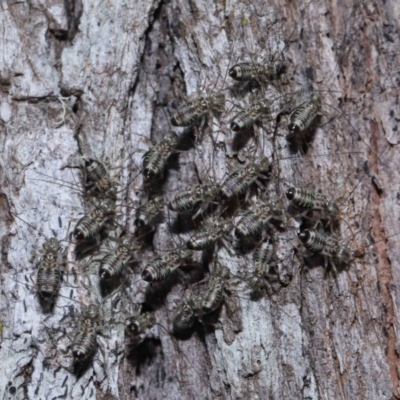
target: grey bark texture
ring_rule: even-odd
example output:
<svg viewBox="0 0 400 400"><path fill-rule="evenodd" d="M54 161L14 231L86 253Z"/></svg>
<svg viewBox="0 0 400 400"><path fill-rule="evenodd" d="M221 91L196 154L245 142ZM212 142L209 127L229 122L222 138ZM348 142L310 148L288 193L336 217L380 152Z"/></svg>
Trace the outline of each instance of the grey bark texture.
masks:
<svg viewBox="0 0 400 400"><path fill-rule="evenodd" d="M34 0L27 2L2 1L0 8L1 45L0 58L1 225L0 398L10 399L400 399L399 363L400 251L398 231L400 214L399 173L400 168L398 114L400 77L399 46L400 3L394 1L240 1L82 1ZM174 157L160 189L168 202L177 191L209 177L219 181L254 157L263 154L272 159L272 176L265 196L285 198L285 189L294 184L312 187L337 200L341 211L341 239L355 251L365 245L365 254L335 276L325 270L323 264L304 269L303 251L296 237L296 220L287 214L287 228L276 231L278 278L267 295L253 301L244 282L236 278L229 295L236 306L232 314L224 304L214 325L198 323L191 336L182 341L169 335L176 301L184 296L179 278L158 289L140 280L141 269L153 258L184 243L193 231L172 233L178 216L164 208L165 219L158 225L151 243L146 243L114 296L102 300L97 275L89 266L92 255L73 260L73 247L67 239L76 220L88 211L83 200L80 170L62 167L78 163L83 155L105 161L118 188L117 224L133 235L134 210L149 197L141 172L143 154L170 130L169 118L188 95L220 89L227 99L222 115L209 114L195 130L175 129L188 140ZM67 270L52 314L43 312L35 291L35 273L43 241L56 235L68 253ZM308 148L293 154L288 148L286 123L283 116L275 130L277 112L298 105L308 90L320 90L323 112ZM105 321L102 333L97 335L98 349L90 367L78 378L72 371L71 339L77 330L81 305L100 301ZM226 72L234 63L266 61L285 58L286 72L272 84L239 96L227 88L234 83ZM229 128L230 119L243 107L261 98L274 99L271 115L255 128L255 135L240 149L233 145L238 139ZM154 311L159 324L147 332L136 352L126 346L123 319L138 312L139 303ZM236 276L245 276L252 264L252 253L235 254L220 246L217 259ZM113 244L102 244L103 254Z"/></svg>

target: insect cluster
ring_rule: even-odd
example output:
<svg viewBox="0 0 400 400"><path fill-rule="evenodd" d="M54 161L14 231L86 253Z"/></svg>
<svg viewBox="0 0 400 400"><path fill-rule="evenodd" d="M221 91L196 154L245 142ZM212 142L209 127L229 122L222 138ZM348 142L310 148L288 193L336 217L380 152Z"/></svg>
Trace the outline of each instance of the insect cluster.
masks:
<svg viewBox="0 0 400 400"><path fill-rule="evenodd" d="M80 317L75 321L76 331L69 345L75 373L80 376L90 367L97 350L97 337L107 323L102 308L110 298L117 305L116 298L127 300L127 292L138 286L145 292L143 304L130 304L110 312L123 315L123 321L117 323L123 328L126 338L137 349L154 326L161 326L174 343L196 329L217 328L223 309L230 316L241 311L231 305L235 299L258 299L266 294L271 295L289 283L280 276L281 259L277 250L280 236L289 237L292 253L302 264L322 266L336 275L349 266L363 252L353 250L348 238L342 238L343 223L339 204L314 186L291 183L279 176L280 159L272 149L279 131L285 131L284 143L288 149L295 143L300 153L322 114L323 105L320 92L309 92L305 101L292 105L291 94L285 94L283 74L290 68L282 50L276 58L259 62L243 59L229 67L222 87L191 95L175 110L169 120L171 127L160 140L146 151L140 167L145 203L139 206L121 201L125 188L120 191L104 162L85 156L79 166L82 173L82 188L77 190L85 200L85 215L77 221L72 221L65 251L61 241L54 238L45 240L36 277L36 291L45 312L51 311L57 302L62 283L93 292L99 291L103 298L101 305L93 303L83 305ZM229 139L231 169L220 178L207 173L189 187L180 187L172 194L163 189L168 178L170 158L185 151L205 165L208 161L200 159L202 146L219 146L216 139L222 132ZM179 287L181 298L175 301L171 327L165 327L156 322L166 296L172 287ZM232 269L229 261L236 258L252 258L252 265L245 270ZM162 249L157 249L152 240L162 230L173 239ZM180 150L180 143L187 132L195 133L191 149ZM300 160L304 155L288 154L286 160ZM129 312L134 308L141 311L132 316ZM132 216L133 224L126 223L126 218ZM133 279L139 269L140 278ZM280 120L286 114L286 123Z"/></svg>

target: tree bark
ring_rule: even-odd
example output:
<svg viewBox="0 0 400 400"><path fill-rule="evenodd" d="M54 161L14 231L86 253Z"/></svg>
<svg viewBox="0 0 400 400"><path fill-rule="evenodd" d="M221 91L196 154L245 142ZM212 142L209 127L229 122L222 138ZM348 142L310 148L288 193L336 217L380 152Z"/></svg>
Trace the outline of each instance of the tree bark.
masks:
<svg viewBox="0 0 400 400"><path fill-rule="evenodd" d="M1 3L0 24L2 28L0 67L1 105L0 109L1 133L1 301L0 396L5 399L140 399L400 399L398 317L400 294L395 283L400 280L398 235L400 214L398 138L399 38L400 5L395 0L356 2L318 0L299 5L291 1L164 1L110 2L41 1ZM35 291L35 273L43 240L56 235L71 254L68 231L87 209L82 195L81 174L77 169L63 168L86 155L106 162L118 187L118 223L132 235L135 209L149 197L141 172L143 154L170 130L169 117L188 95L220 89L226 96L225 112L205 118L198 130L176 129L187 140L173 159L160 189L168 202L180 190L209 177L219 181L257 155L265 154L272 160L272 175L266 197L286 199L284 190L292 184L314 187L339 203L341 214L341 240L355 250L365 246L365 254L336 275L328 273L322 264L304 269L304 252L296 238L298 222L288 214L286 228L276 233L279 282L273 284L273 292L253 302L244 283L232 282L231 299L238 306L232 316L224 304L214 326L199 323L190 337L180 341L169 334L176 302L182 298L182 285L174 280L159 290L140 280L141 269L153 258L185 242L193 232L176 233L176 215L164 209L165 219L158 225L152 242L145 244L131 273L125 273L121 289L110 299L101 299L97 275L89 268L90 256L70 263L52 314L44 314ZM79 378L72 371L71 339L77 328L81 306L91 301L103 302L106 334L98 335L99 348L88 370ZM308 146L295 153L289 151L285 119L276 122L279 111L294 108L309 90L320 91L323 113ZM239 61L260 62L284 56L287 67L284 75L269 85L240 97L228 89L233 83L226 71ZM279 99L241 151L234 146L238 139L229 128L230 120L240 109L262 97ZM127 357L123 319L137 312L139 304L154 312L159 324L148 332L132 357ZM245 276L252 263L252 253L232 255L226 248L218 248L218 260L237 276Z"/></svg>

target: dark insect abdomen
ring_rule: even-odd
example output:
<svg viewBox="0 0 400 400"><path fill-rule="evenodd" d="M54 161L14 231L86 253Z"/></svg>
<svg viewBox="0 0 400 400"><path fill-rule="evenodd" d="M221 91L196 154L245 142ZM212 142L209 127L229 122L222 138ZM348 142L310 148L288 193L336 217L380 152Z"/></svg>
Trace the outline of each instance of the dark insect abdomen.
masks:
<svg viewBox="0 0 400 400"><path fill-rule="evenodd" d="M252 115L251 115L246 111L242 111L235 115L235 116L232 120L230 126L233 131L249 130L252 128L255 121Z"/></svg>
<svg viewBox="0 0 400 400"><path fill-rule="evenodd" d="M97 161L92 159L89 159L85 161L86 176L87 176L88 183L91 182L95 184L103 179L103 178L108 177L107 171L103 165L103 164Z"/></svg>
<svg viewBox="0 0 400 400"><path fill-rule="evenodd" d="M229 71L229 73L230 77L238 81L242 81L242 82L251 80L255 78L255 69L251 63L243 62L244 63L239 63L233 66Z"/></svg>
<svg viewBox="0 0 400 400"><path fill-rule="evenodd" d="M182 302L179 307L178 311L175 315L173 321L173 331L175 332L179 332L183 331L192 327L194 323L195 317L193 309L186 303Z"/></svg>
<svg viewBox="0 0 400 400"><path fill-rule="evenodd" d="M214 277L210 283L210 288L203 294L202 309L205 314L207 314L217 309L221 305L223 298L224 283L223 279L218 277Z"/></svg>
<svg viewBox="0 0 400 400"><path fill-rule="evenodd" d="M318 96L314 95L311 99L305 102L298 107L290 114L289 118L289 122L288 126L289 132L294 134L304 132L311 124L318 114L321 108L321 104Z"/></svg>
<svg viewBox="0 0 400 400"><path fill-rule="evenodd" d="M87 240L95 237L100 231L106 221L107 217L105 212L100 209L95 209L90 213L82 218L78 221L74 230L74 238L78 240Z"/></svg>
<svg viewBox="0 0 400 400"><path fill-rule="evenodd" d="M318 254L316 253L326 252L327 242L328 237L323 233L319 231L311 230L306 229L298 234L298 237L305 247L313 253Z"/></svg>
<svg viewBox="0 0 400 400"><path fill-rule="evenodd" d="M193 209L197 203L201 202L201 198L196 197L191 189L187 191L184 191L177 193L168 206L172 211L183 212L189 211Z"/></svg>
<svg viewBox="0 0 400 400"><path fill-rule="evenodd" d="M273 239L267 239L257 247L254 253L254 261L255 267L256 269L261 268L263 268L271 262L274 256L274 246L272 240Z"/></svg>
<svg viewBox="0 0 400 400"><path fill-rule="evenodd" d="M292 204L299 208L310 210L320 210L323 208L323 204L326 203L326 198L322 194L312 191L311 189L298 187L294 187L287 190L286 195Z"/></svg>
<svg viewBox="0 0 400 400"><path fill-rule="evenodd" d="M221 188L221 194L224 198L229 199L235 196L238 196L244 193L247 189L254 181L257 177L247 173L246 169L243 169L233 173L222 183Z"/></svg>
<svg viewBox="0 0 400 400"><path fill-rule="evenodd" d="M237 236L246 237L257 234L259 232L260 232L265 222L264 220L251 211L248 211L242 218L238 223L236 229L235 233Z"/></svg>
<svg viewBox="0 0 400 400"><path fill-rule="evenodd" d="M145 268L142 272L142 279L148 282L156 282L165 280L171 276L174 269L165 264L165 260L161 258L151 261Z"/></svg>
<svg viewBox="0 0 400 400"><path fill-rule="evenodd" d="M47 298L52 297L57 295L60 287L61 279L61 271L58 269L57 261L54 263L48 263L51 265L46 265L46 261L44 266L39 267L37 275L37 290L40 295Z"/></svg>
<svg viewBox="0 0 400 400"><path fill-rule="evenodd" d="M188 240L187 245L188 248L194 250L203 250L213 245L214 242L218 239L218 235L210 233L206 231L204 232L200 232L196 233Z"/></svg>
<svg viewBox="0 0 400 400"><path fill-rule="evenodd" d="M127 258L127 254L120 252L114 252L105 256L101 261L99 270L99 274L101 279L109 279L115 276L120 275L125 264Z"/></svg>
<svg viewBox="0 0 400 400"><path fill-rule="evenodd" d="M83 332L78 332L75 337L72 346L72 353L75 361L81 362L87 360L93 356L96 350L96 331L91 329Z"/></svg>
<svg viewBox="0 0 400 400"><path fill-rule="evenodd" d="M173 126L182 127L186 127L197 124L200 120L203 113L199 113L194 106L181 106L173 116L171 119L171 123Z"/></svg>

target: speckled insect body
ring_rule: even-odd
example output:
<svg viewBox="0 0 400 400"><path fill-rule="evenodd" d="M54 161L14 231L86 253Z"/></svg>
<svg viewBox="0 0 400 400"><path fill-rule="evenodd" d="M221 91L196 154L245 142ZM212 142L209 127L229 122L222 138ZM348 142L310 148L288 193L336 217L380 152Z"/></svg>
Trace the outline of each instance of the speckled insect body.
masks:
<svg viewBox="0 0 400 400"><path fill-rule="evenodd" d="M319 230L307 229L298 233L299 239L307 250L308 250L313 254L320 254L324 256L324 265L326 269L330 265L334 273L337 273L338 267L345 267L349 265L354 258L354 254L348 246L340 244L337 239L332 236L326 234Z"/></svg>
<svg viewBox="0 0 400 400"><path fill-rule="evenodd" d="M176 112L171 119L171 125L179 127L187 127L193 125L195 125L199 123L203 114L200 109L196 101L189 101L181 106L180 105Z"/></svg>
<svg viewBox="0 0 400 400"><path fill-rule="evenodd" d="M242 111L235 115L231 122L230 126L233 131L238 131L251 130L256 123L260 122L263 117L269 115L270 109L270 105L268 101L263 99L253 104L245 110Z"/></svg>
<svg viewBox="0 0 400 400"><path fill-rule="evenodd" d="M301 209L312 210L321 210L325 207L325 203L327 203L327 199L322 193L316 192L308 188L297 187L293 187L286 190L286 195L289 201L295 206Z"/></svg>
<svg viewBox="0 0 400 400"><path fill-rule="evenodd" d="M174 132L170 130L163 138L163 139L143 155L143 174L146 180L150 180L157 177L162 178L164 171L165 166L168 159L175 149L179 141L178 135Z"/></svg>
<svg viewBox="0 0 400 400"><path fill-rule="evenodd" d="M76 240L83 241L95 238L100 232L110 218L115 212L115 204L113 200L108 198L103 198L94 209L78 221L75 227L73 232L73 236Z"/></svg>
<svg viewBox="0 0 400 400"><path fill-rule="evenodd" d="M97 160L85 157L83 159L85 168L86 176L86 180L88 184L96 185L97 183L102 181L104 178L108 178L108 174L106 169L104 165L100 162Z"/></svg>
<svg viewBox="0 0 400 400"><path fill-rule="evenodd" d="M317 93L313 93L308 100L304 102L294 109L290 114L288 120L288 127L289 133L294 134L298 134L303 132L307 130L318 115L320 115L322 106L319 94Z"/></svg>
<svg viewBox="0 0 400 400"><path fill-rule="evenodd" d="M43 245L43 252L37 273L37 293L44 299L50 300L55 298L58 294L61 283L63 266L62 265L62 258L60 252L61 248L61 244L56 238L52 238L45 241Z"/></svg>
<svg viewBox="0 0 400 400"><path fill-rule="evenodd" d="M190 263L192 259L193 253L192 251L185 249L175 249L162 256L155 259L150 262L145 268L142 272L142 279L148 282L157 282L165 280L169 278L173 273L176 270L181 266L185 264Z"/></svg>
<svg viewBox="0 0 400 400"><path fill-rule="evenodd" d="M156 223L157 217L161 216L164 205L164 200L162 196L156 196L145 204L143 206L139 207L135 214L135 219L134 224L139 228L148 227L152 227Z"/></svg>
<svg viewBox="0 0 400 400"><path fill-rule="evenodd" d="M171 119L171 123L173 126L186 127L197 124L201 121L201 119L206 113L213 112L222 112L225 102L225 97L221 92L213 91L210 95L204 94L197 96L198 95L191 96L185 104L181 105Z"/></svg>
<svg viewBox="0 0 400 400"><path fill-rule="evenodd" d="M209 281L208 288L202 295L202 310L204 314L208 314L214 311L219 308L222 303L224 296L224 290L226 285L226 281L230 278L230 272L228 268L217 263L214 271L212 276Z"/></svg>
<svg viewBox="0 0 400 400"><path fill-rule="evenodd" d="M280 74L284 71L285 65L281 62L273 62L269 62L261 63L247 62L243 62L236 64L230 68L229 73L230 77L235 80L239 82L247 82L253 85L264 85L276 78Z"/></svg>
<svg viewBox="0 0 400 400"><path fill-rule="evenodd" d="M194 233L192 237L187 241L187 247L193 250L204 250L210 247L218 240L229 234L233 228L233 222L228 219L219 219L211 220L203 221L202 228L199 232Z"/></svg>
<svg viewBox="0 0 400 400"><path fill-rule="evenodd" d="M89 362L95 354L97 347L97 332L99 328L99 320L100 316L99 309L97 305L92 304L85 308L80 319L78 331L75 336L71 345L76 371L80 370L82 366Z"/></svg>
<svg viewBox="0 0 400 400"><path fill-rule="evenodd" d="M219 193L220 189L219 185L215 183L211 182L206 183L193 185L189 190L183 191L178 192L171 201L168 205L169 209L180 213L187 212L193 210L199 203L203 203L201 207L195 215L194 218L203 211L207 209L208 205L216 199Z"/></svg>
<svg viewBox="0 0 400 400"><path fill-rule="evenodd" d="M104 195L116 200L116 194L115 187L113 183L110 178L109 174L106 168L100 161L86 157L82 159L84 163L85 181L85 188L89 194L93 193L97 195Z"/></svg>
<svg viewBox="0 0 400 400"><path fill-rule="evenodd" d="M316 211L320 213L318 222L322 221L325 227L330 229L331 231L339 226L340 211L335 201L328 200L322 193L316 192L308 188L296 187L291 187L286 192L286 196L292 205L301 210L308 211Z"/></svg>
<svg viewBox="0 0 400 400"><path fill-rule="evenodd" d="M192 292L188 299L178 303L173 321L173 331L178 334L190 329L194 324L197 317L202 322L202 317L218 309L221 305L225 295L224 291L226 286L226 282L230 277L230 273L229 269L216 262L214 271L208 282L206 289L199 293L194 293Z"/></svg>
<svg viewBox="0 0 400 400"><path fill-rule="evenodd" d="M268 238L258 245L254 252L253 258L254 268L248 280L247 281L252 290L257 291L262 290L265 286L265 280L268 276L269 268L275 256L275 249L274 242L272 238Z"/></svg>
<svg viewBox="0 0 400 400"><path fill-rule="evenodd" d="M139 335L143 333L147 330L152 328L156 323L156 319L154 313L144 313L140 315L135 317L130 317L125 320L125 326L126 330L130 335L135 336Z"/></svg>
<svg viewBox="0 0 400 400"><path fill-rule="evenodd" d="M200 317L204 314L202 306L203 300L203 293L192 293L189 298L187 302L188 304L191 308L193 312L195 317L199 318Z"/></svg>
<svg viewBox="0 0 400 400"><path fill-rule="evenodd" d="M110 279L121 274L123 269L129 262L135 254L139 249L140 245L137 241L133 240L134 241L127 241L123 243L118 246L104 257L100 262L99 273L100 278L105 280Z"/></svg>
<svg viewBox="0 0 400 400"><path fill-rule="evenodd" d="M283 207L281 202L277 200L272 200L264 204L259 204L253 207L245 213L236 226L235 234L239 237L244 238L256 235L260 233L264 227L268 223L270 219L283 220Z"/></svg>
<svg viewBox="0 0 400 400"><path fill-rule="evenodd" d="M245 193L249 189L251 185L259 179L265 179L270 170L270 164L267 158L263 157L258 157L254 161L250 161L247 165L229 175L221 185L221 194L224 199L231 199L239 196Z"/></svg>
<svg viewBox="0 0 400 400"><path fill-rule="evenodd" d="M179 333L186 330L190 329L193 325L195 321L195 313L189 302L181 301L177 306L175 314L173 320L173 333Z"/></svg>

